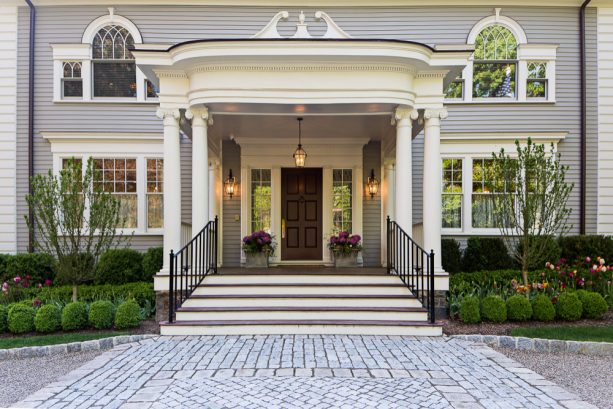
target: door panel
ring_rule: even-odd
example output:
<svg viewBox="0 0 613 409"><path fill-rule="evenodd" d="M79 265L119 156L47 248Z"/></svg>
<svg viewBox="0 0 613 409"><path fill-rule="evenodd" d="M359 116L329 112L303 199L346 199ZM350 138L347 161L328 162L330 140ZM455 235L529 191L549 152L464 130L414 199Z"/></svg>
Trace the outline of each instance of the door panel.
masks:
<svg viewBox="0 0 613 409"><path fill-rule="evenodd" d="M281 260L322 260L322 168L290 168L282 170L282 217L286 223L285 233L281 240Z"/></svg>

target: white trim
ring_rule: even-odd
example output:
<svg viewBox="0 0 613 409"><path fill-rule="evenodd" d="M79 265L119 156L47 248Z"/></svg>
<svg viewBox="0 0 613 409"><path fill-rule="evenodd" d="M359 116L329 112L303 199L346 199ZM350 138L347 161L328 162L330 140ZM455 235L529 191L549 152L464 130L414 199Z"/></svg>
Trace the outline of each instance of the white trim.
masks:
<svg viewBox="0 0 613 409"><path fill-rule="evenodd" d="M86 28L82 37L82 44L91 44L93 41L98 31L105 26L110 25L118 25L127 29L132 36L135 44L139 44L143 42L142 37L138 28L132 21L122 16L114 14L114 8L109 6L109 14L99 17L91 22Z"/></svg>
<svg viewBox="0 0 613 409"><path fill-rule="evenodd" d="M482 30L491 25L501 25L509 29L514 35L519 44L524 44L528 42L527 37L521 25L514 20L508 17L500 15L500 8L495 9L496 13L495 15L489 16L484 18L474 25L469 34L467 40L467 44L471 44L474 45L477 37Z"/></svg>
<svg viewBox="0 0 613 409"><path fill-rule="evenodd" d="M380 0L376 1L368 0L312 0L308 2L309 7L400 7L423 6L458 6L457 0ZM173 4L177 5L218 6L300 7L304 7L306 3L302 0L264 0L260 1L248 0L174 0ZM109 5L108 0L70 0L35 0L36 6L81 5ZM542 7L580 7L584 0L540 0L538 5ZM118 5L168 5L168 0L115 0L111 3ZM504 6L535 6L534 0L500 0L495 3ZM492 5L491 0L467 0L462 2L462 5L487 7ZM595 7L612 6L613 2L609 0L595 0L589 5ZM7 5L20 6L24 4L22 0L3 0Z"/></svg>

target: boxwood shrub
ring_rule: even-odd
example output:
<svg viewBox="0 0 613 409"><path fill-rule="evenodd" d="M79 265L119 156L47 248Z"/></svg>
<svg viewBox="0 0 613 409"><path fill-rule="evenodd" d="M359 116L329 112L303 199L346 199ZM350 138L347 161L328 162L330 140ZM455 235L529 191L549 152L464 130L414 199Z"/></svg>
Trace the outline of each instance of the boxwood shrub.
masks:
<svg viewBox="0 0 613 409"><path fill-rule="evenodd" d="M121 249L112 249L107 251L101 256L95 271L95 284L121 284L140 281L143 276L143 257L141 253L135 250L127 248Z"/></svg>
<svg viewBox="0 0 613 409"><path fill-rule="evenodd" d="M484 298L481 302L481 316L484 321L494 322L498 323L506 321L507 317L507 312L506 305L504 301L501 297L495 295L491 295Z"/></svg>
<svg viewBox="0 0 613 409"><path fill-rule="evenodd" d="M582 315L584 318L595 319L601 319L608 310L608 305L603 297L599 293L593 292L587 292L584 296L580 298L582 305Z"/></svg>
<svg viewBox="0 0 613 409"><path fill-rule="evenodd" d="M526 321L531 318L533 313L531 304L527 297L523 295L514 295L509 298L506 303L507 307L507 316L509 320L514 321Z"/></svg>
<svg viewBox="0 0 613 409"><path fill-rule="evenodd" d="M568 292L563 292L558 298L556 305L556 316L562 320L571 321L575 321L581 318L583 309L582 304L577 294Z"/></svg>
<svg viewBox="0 0 613 409"><path fill-rule="evenodd" d="M46 304L39 308L34 319L34 323L36 331L44 333L53 332L59 330L61 327L61 311L59 307L53 304Z"/></svg>
<svg viewBox="0 0 613 409"><path fill-rule="evenodd" d="M451 274L456 273L462 271L462 254L459 242L453 239L442 239L441 244L441 260L444 270Z"/></svg>
<svg viewBox="0 0 613 409"><path fill-rule="evenodd" d="M101 301L103 300L94 302L90 305L89 314L89 321L90 325L97 329L107 329L112 327L114 322L114 318L115 308L112 302L108 301Z"/></svg>
<svg viewBox="0 0 613 409"><path fill-rule="evenodd" d="M22 253L14 255L4 255L0 261L0 282L12 280L16 276L25 277L30 275L30 283L35 285L39 283L43 283L47 279L54 280L56 273L56 261L53 256L45 253Z"/></svg>
<svg viewBox="0 0 613 409"><path fill-rule="evenodd" d="M551 321L555 319L555 309L549 297L542 294L538 294L531 302L533 314L532 319L539 321Z"/></svg>
<svg viewBox="0 0 613 409"><path fill-rule="evenodd" d="M163 258L164 256L162 247L153 247L149 248L143 257L143 274L142 281L148 282L152 281L153 277L163 266Z"/></svg>
<svg viewBox="0 0 613 409"><path fill-rule="evenodd" d="M0 305L0 333L6 332L8 328L8 307L4 305Z"/></svg>
<svg viewBox="0 0 613 409"><path fill-rule="evenodd" d="M11 304L8 310L8 327L9 331L15 334L19 334L31 332L35 330L34 321L35 315L36 313L33 307L25 305L21 303Z"/></svg>
<svg viewBox="0 0 613 409"><path fill-rule="evenodd" d="M463 272L471 272L489 270L494 270L511 269L516 266L508 251L503 239L496 237L470 237L467 241L467 246L465 250L462 265Z"/></svg>
<svg viewBox="0 0 613 409"><path fill-rule="evenodd" d="M71 302L65 306L62 312L61 321L62 328L67 331L70 330L76 330L86 328L88 321L87 307L85 303L81 302Z"/></svg>
<svg viewBox="0 0 613 409"><path fill-rule="evenodd" d="M118 306L115 317L115 328L120 329L134 328L140 326L141 315L141 311L139 305L135 301L131 300L123 303Z"/></svg>
<svg viewBox="0 0 613 409"><path fill-rule="evenodd" d="M468 324L472 324L481 322L479 299L476 297L470 296L463 299L460 304L459 313L460 319L464 322Z"/></svg>

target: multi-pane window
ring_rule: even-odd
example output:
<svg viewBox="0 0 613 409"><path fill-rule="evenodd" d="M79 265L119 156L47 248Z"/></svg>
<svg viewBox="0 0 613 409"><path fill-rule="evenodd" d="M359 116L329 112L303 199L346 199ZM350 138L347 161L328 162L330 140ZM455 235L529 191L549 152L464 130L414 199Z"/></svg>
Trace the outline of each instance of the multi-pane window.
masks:
<svg viewBox="0 0 613 409"><path fill-rule="evenodd" d="M464 81L460 76L453 81L449 85L445 93L445 99L455 99L462 100L464 97Z"/></svg>
<svg viewBox="0 0 613 409"><path fill-rule="evenodd" d="M145 83L146 99L157 99L158 97L159 89L150 81L146 79L145 78Z"/></svg>
<svg viewBox="0 0 613 409"><path fill-rule="evenodd" d="M352 169L333 169L333 193L332 197L333 227L333 233L337 233L343 231L352 232L352 178L353 174Z"/></svg>
<svg viewBox="0 0 613 409"><path fill-rule="evenodd" d="M473 159L472 174L472 227L477 228L496 228L494 209L494 200L493 193L490 189L494 163L492 159Z"/></svg>
<svg viewBox="0 0 613 409"><path fill-rule="evenodd" d="M82 66L81 62L71 62L67 61L62 63L63 72L61 85L62 91L62 97L83 97L83 87L81 70Z"/></svg>
<svg viewBox="0 0 613 409"><path fill-rule="evenodd" d="M164 186L163 159L160 158L146 159L147 167L146 179L147 199L147 228L163 228L163 212L164 200L163 196Z"/></svg>
<svg viewBox="0 0 613 409"><path fill-rule="evenodd" d="M463 201L462 183L463 173L462 171L463 159L443 159L442 164L443 168L442 193L442 228L462 228L462 199Z"/></svg>
<svg viewBox="0 0 613 409"><path fill-rule="evenodd" d="M136 78L136 67L134 58L130 50L134 45L133 37L126 28L116 25L108 25L99 30L94 38L92 46L93 80L93 89L94 97L136 97L137 93Z"/></svg>
<svg viewBox="0 0 613 409"><path fill-rule="evenodd" d="M252 231L258 231L263 230L269 232L271 231L271 169L251 169L251 227Z"/></svg>
<svg viewBox="0 0 613 409"><path fill-rule="evenodd" d="M547 98L547 87L548 89L546 70L547 72L547 64L543 62L528 62L528 73L526 87L526 98Z"/></svg>
<svg viewBox="0 0 613 409"><path fill-rule="evenodd" d="M509 29L501 25L491 25L482 30L475 41L475 46L473 70L473 98L515 98L516 92L517 43L516 38Z"/></svg>
<svg viewBox="0 0 613 409"><path fill-rule="evenodd" d="M127 228L137 228L138 222L138 208L136 159L128 158L96 158L94 161L94 186L101 187L104 191L113 193L120 202L120 217L122 222L120 227Z"/></svg>

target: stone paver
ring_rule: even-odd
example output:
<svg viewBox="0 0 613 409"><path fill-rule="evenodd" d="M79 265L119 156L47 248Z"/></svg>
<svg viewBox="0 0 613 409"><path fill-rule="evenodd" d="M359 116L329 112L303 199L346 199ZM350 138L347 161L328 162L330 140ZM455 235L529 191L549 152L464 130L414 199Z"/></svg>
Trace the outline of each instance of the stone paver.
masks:
<svg viewBox="0 0 613 409"><path fill-rule="evenodd" d="M593 407L579 398L483 344L458 339L370 336L289 336L223 336L161 337L115 348L16 404L15 407L70 408L74 407L139 408L194 407L215 408L344 408L538 408Z"/></svg>

